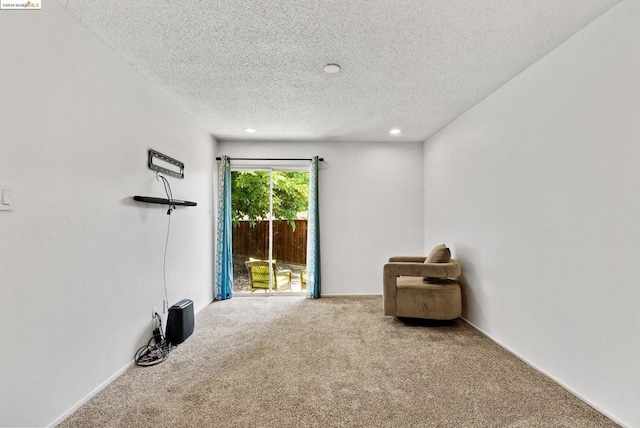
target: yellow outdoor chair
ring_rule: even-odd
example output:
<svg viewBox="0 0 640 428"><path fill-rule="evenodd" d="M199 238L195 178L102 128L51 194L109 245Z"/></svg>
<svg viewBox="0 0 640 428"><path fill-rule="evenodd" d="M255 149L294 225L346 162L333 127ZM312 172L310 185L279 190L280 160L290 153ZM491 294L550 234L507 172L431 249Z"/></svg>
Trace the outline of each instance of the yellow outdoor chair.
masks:
<svg viewBox="0 0 640 428"><path fill-rule="evenodd" d="M269 262L266 260L251 259L245 262L245 265L249 271L249 275L251 284L251 291L255 291L257 289L268 289L270 272L273 277L272 289L275 291L283 291L291 288L292 271L287 269L276 269L275 261Z"/></svg>

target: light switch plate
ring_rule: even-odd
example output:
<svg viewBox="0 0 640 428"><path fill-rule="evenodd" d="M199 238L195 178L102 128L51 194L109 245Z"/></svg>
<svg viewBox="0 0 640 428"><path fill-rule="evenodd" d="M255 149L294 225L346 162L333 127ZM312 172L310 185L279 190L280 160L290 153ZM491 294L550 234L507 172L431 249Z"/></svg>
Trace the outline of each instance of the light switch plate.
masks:
<svg viewBox="0 0 640 428"><path fill-rule="evenodd" d="M0 185L0 211L13 211L15 203L14 200L14 194L15 192L12 186Z"/></svg>

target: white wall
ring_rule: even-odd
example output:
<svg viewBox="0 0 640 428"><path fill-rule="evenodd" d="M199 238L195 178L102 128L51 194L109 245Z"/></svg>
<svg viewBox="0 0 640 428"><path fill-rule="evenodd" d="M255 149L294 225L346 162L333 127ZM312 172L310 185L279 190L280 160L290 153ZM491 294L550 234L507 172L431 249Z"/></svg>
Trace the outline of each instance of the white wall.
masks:
<svg viewBox="0 0 640 428"><path fill-rule="evenodd" d="M161 308L163 296L162 262L167 221L164 207L136 203L131 200L132 195L163 196L163 187L146 165L147 148L152 148L186 162L185 180L169 178L176 198L198 201L198 208L179 208L172 216L167 272L170 304L182 298L192 298L198 311L212 299L212 218L211 211L213 147L211 136L161 94L154 90L107 47L53 1L46 3L41 11L0 11L0 38L3 42L0 64L0 185L13 185L16 203L14 212L0 212L0 323L3 332L0 354L0 426L42 426L54 422L132 361L135 350L151 336L151 312L154 305Z"/></svg>
<svg viewBox="0 0 640 428"><path fill-rule="evenodd" d="M425 143L425 248L444 241L452 246L455 257L461 259L468 286L465 291L465 317L497 340L612 417L629 426L640 426L640 313L637 308L640 297L640 170L637 163L640 158L640 3L625 0Z"/></svg>
<svg viewBox="0 0 640 428"><path fill-rule="evenodd" d="M308 158L317 155L326 159L320 163L319 188L321 259L321 291L323 295L358 294L382 294L382 268L390 256L405 254L421 254L423 245L423 192L422 145L414 143L262 142L258 143L240 142L220 142L218 152L233 157Z"/></svg>

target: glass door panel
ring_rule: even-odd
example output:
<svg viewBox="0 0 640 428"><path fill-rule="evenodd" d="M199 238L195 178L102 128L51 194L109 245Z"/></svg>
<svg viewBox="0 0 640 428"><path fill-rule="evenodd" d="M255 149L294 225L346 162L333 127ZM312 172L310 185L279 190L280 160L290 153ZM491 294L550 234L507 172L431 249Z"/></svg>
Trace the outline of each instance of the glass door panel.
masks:
<svg viewBox="0 0 640 428"><path fill-rule="evenodd" d="M306 285L301 282L306 263L307 219L309 173L305 171L273 171L273 253L277 263L276 283L273 289L275 293L290 292L288 293L302 292L306 290Z"/></svg>
<svg viewBox="0 0 640 428"><path fill-rule="evenodd" d="M270 171L231 171L232 198L232 252L234 276L233 290L234 294L243 293L254 293L263 294L269 292L269 271L267 266L262 266L254 262L269 260L269 239L268 214L270 210Z"/></svg>

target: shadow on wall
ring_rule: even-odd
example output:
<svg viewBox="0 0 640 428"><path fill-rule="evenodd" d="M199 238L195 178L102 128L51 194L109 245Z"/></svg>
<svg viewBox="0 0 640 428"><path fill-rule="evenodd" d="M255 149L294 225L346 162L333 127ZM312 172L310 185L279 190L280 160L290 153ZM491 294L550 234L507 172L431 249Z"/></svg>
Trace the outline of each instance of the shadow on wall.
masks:
<svg viewBox="0 0 640 428"><path fill-rule="evenodd" d="M478 287L476 271L476 258L473 249L462 246L456 246L455 254L462 267L462 275L457 279L461 287L462 297L462 317L468 320L479 319L478 317L482 318L481 308L478 304L478 300L476 294L480 288ZM468 278L471 278L473 286L469 283Z"/></svg>

